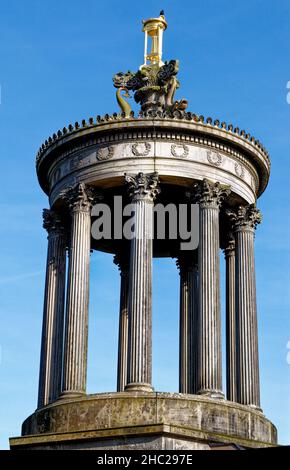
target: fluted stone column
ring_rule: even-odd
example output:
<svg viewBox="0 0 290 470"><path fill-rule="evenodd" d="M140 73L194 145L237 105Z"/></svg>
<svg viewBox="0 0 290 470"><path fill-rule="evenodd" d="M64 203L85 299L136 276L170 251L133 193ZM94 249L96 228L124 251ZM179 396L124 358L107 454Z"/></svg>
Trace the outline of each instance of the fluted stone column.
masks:
<svg viewBox="0 0 290 470"><path fill-rule="evenodd" d="M56 212L44 209L43 214L43 225L48 233L48 244L45 289L43 319L40 366L38 403L38 409L54 401L60 396L61 388L63 341L64 311L65 283L66 253L66 237L65 230L60 217Z"/></svg>
<svg viewBox="0 0 290 470"><path fill-rule="evenodd" d="M177 264L180 274L180 319L179 362L179 392L184 393L195 394L197 390L197 335L198 295L198 275L197 252L193 256L187 253L183 253L178 257Z"/></svg>
<svg viewBox="0 0 290 470"><path fill-rule="evenodd" d="M194 201L199 203L200 208L199 227L199 313L198 320L199 326L198 339L199 343L198 366L198 379L197 383L198 393L216 398L222 398L222 371L221 338L220 297L219 237L219 208L224 197L228 196L230 192L229 188L217 183L210 182L206 179L195 185Z"/></svg>
<svg viewBox="0 0 290 470"><path fill-rule="evenodd" d="M90 247L91 233L90 235L91 221L90 215L93 198L93 194L91 188L86 188L84 184L79 184L70 190L64 196L69 205L71 224L69 250L69 259L66 310L65 341L62 396L77 396L85 393L86 389L87 359L88 325L89 281Z"/></svg>
<svg viewBox="0 0 290 470"><path fill-rule="evenodd" d="M236 336L235 302L235 242L233 234L229 234L226 241L226 246L224 250L226 265L226 366L227 388L227 399L236 403L237 395L236 356L237 356L236 351L237 347Z"/></svg>
<svg viewBox="0 0 290 470"><path fill-rule="evenodd" d="M152 262L153 240L153 203L155 198L159 191L158 184L158 177L157 173L146 175L140 172L137 176L125 175L134 212L135 235L131 241L130 254L129 285L128 307L129 311L129 339L128 362L128 377L126 390L134 390L152 391Z"/></svg>
<svg viewBox="0 0 290 470"><path fill-rule="evenodd" d="M116 255L114 259L114 263L118 265L120 272L121 279L120 292L120 302L119 325L118 352L118 359L117 382L117 392L124 391L127 381L127 374L128 352L128 298L129 276L129 253L126 252L121 254Z"/></svg>
<svg viewBox="0 0 290 470"><path fill-rule="evenodd" d="M245 405L249 405L260 409L259 361L258 354L257 308L256 301L256 288L255 273L254 250L254 234L256 226L260 223L262 219L260 211L253 205L239 206L236 211L228 210L227 213L231 220L235 236L236 250L236 316L237 338L237 402Z"/></svg>

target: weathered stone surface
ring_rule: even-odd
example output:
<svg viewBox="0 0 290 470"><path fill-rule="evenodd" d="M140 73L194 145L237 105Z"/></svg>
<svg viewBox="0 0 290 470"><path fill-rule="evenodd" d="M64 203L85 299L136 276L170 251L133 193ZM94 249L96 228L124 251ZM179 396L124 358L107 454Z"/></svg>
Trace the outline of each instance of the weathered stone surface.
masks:
<svg viewBox="0 0 290 470"><path fill-rule="evenodd" d="M251 447L255 447L277 444L276 428L268 421L263 414L249 407L226 401L215 400L195 395L146 392L124 392L93 395L77 399L62 400L37 411L23 423L22 436L29 436L33 435L36 440L42 436L47 443L52 439L57 442L57 433L67 435L66 439L71 440L68 436L75 432L85 436L87 432L99 431L105 432L107 437L114 436L120 430L122 436L129 434L138 435L138 429L131 429L135 427L145 426L150 428L159 425L166 425L172 427L179 427L191 443L199 439L238 443ZM25 445L25 441L20 438L19 445ZM11 440L11 444L16 446L18 441ZM95 436L96 442L100 439Z"/></svg>
<svg viewBox="0 0 290 470"><path fill-rule="evenodd" d="M209 450L210 446L211 436L184 428L177 426L173 426L158 424L157 425L119 428L107 430L66 433L55 435L43 435L11 439L11 449L58 450L75 450L79 449L86 450L187 450ZM208 439L208 442L203 442L199 439Z"/></svg>

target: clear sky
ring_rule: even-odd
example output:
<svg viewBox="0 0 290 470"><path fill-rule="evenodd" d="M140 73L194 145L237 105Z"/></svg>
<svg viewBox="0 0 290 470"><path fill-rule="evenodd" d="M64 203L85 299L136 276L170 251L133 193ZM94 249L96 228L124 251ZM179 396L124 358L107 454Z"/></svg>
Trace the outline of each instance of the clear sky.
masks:
<svg viewBox="0 0 290 470"><path fill-rule="evenodd" d="M265 219L257 231L256 250L262 406L266 415L277 425L280 443L290 444L290 367L287 363L287 343L290 339L290 250L289 231L290 171L290 104L286 104L287 84L290 79L290 2L286 0L198 0L127 2L111 0L61 1L1 1L0 18L0 74L1 94L0 117L1 196L0 265L0 448L7 448L9 436L19 436L21 423L36 408L46 249L46 235L42 227L42 208L47 207L47 199L38 186L35 170L35 154L43 140L64 125L92 116L118 111L112 80L113 73L137 69L143 59L143 35L141 31L141 19L157 15L163 7L169 24L164 40L164 59L180 59L180 88L177 98L188 98L190 111L227 121L246 129L264 143L272 157L272 173L268 189L258 202ZM88 385L89 393L115 390L118 322L119 275L110 255L94 253L92 257ZM178 391L178 273L172 260L154 260L153 363L154 386L157 390Z"/></svg>

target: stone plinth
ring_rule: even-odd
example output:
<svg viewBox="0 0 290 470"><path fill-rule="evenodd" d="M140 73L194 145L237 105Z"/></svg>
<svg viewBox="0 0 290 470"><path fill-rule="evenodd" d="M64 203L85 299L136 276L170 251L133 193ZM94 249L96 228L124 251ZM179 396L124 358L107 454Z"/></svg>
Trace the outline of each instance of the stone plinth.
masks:
<svg viewBox="0 0 290 470"><path fill-rule="evenodd" d="M217 400L195 395L146 392L122 392L91 395L74 399L63 399L37 411L23 422L22 437L10 439L11 449L112 449L190 449L208 449L212 442L232 443L246 447L264 447L277 445L276 427L260 412L249 407L224 400Z"/></svg>

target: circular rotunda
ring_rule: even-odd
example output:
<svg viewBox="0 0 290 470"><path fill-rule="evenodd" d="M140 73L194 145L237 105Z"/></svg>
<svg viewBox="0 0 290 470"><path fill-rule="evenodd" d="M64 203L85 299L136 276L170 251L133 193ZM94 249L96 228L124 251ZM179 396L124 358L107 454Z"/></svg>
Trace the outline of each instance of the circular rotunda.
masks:
<svg viewBox="0 0 290 470"><path fill-rule="evenodd" d="M163 14L142 22L145 35L144 63L137 72L117 73L113 80L121 113L83 120L58 131L42 145L37 155L36 167L40 186L49 198L49 208L43 211L44 226L48 233L48 248L45 287L38 404L36 411L23 423L22 436L10 439L11 448L61 449L209 449L216 443L246 448L277 445L276 427L264 416L260 403L258 343L254 249L255 229L261 221L261 214L255 203L267 186L270 172L270 161L267 151L257 139L238 127L187 111L187 99L176 101L178 61L162 62L162 38L167 25ZM113 392L86 395L90 253L92 249L112 253L121 274L117 390ZM152 382L152 257L170 257L176 259L180 275L179 390L173 393L155 391ZM224 251L226 274L226 390L222 384L222 360L220 282L220 250ZM180 224L172 236L169 225L165 223L165 237L157 236L154 222L158 206L164 214L172 210ZM127 205L133 211L134 235L129 239L115 222ZM108 208L111 237L95 236L94 228L100 228L99 215ZM192 242L184 237L184 214L192 218L198 234ZM126 98L131 91L141 107L138 117L134 115Z"/></svg>

